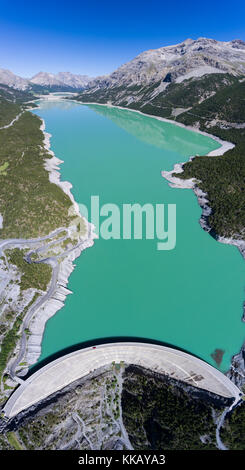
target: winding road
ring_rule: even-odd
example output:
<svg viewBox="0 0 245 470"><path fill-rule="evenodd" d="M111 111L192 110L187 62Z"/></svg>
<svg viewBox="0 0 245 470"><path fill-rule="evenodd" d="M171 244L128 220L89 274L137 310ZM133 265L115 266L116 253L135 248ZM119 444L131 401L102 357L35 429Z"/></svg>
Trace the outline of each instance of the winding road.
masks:
<svg viewBox="0 0 245 470"><path fill-rule="evenodd" d="M19 115L18 115L8 124L4 126L0 127L0 130L9 128L10 127L17 121L24 112L23 110Z"/></svg>
<svg viewBox="0 0 245 470"><path fill-rule="evenodd" d="M55 256L47 257L37 261L30 258L35 253L39 253L44 250L53 243L59 243L65 240L68 236L68 230L66 227L62 227L48 235L35 239L9 239L0 241L0 256L5 255L4 251L7 249L19 247L26 247L33 244L37 245L41 242L55 237L61 232L66 231L66 237L63 237L56 240L51 240L51 242L44 246L39 247L35 250L33 250L27 254L25 258L28 263L36 263L34 264L44 263L49 264L52 268L52 275L49 287L47 292L35 301L28 311L23 321L21 328L21 333L20 348L17 357L10 361L6 369L13 380L19 383L23 383L22 379L16 376L16 369L21 361L22 361L25 355L27 343L27 339L25 331L28 327L31 320L36 311L47 301L52 297L57 287L58 276L59 272L59 264L58 259L65 256L69 255L70 253L78 248L82 249L85 248L86 240L81 241L71 248Z"/></svg>

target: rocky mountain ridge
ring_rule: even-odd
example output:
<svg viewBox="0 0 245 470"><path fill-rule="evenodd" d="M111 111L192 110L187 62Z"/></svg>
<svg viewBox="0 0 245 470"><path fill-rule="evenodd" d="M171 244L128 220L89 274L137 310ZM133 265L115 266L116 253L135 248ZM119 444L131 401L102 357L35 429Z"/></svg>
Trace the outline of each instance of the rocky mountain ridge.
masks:
<svg viewBox="0 0 245 470"><path fill-rule="evenodd" d="M102 98L103 102L110 101L114 104L121 102L126 106L142 100L147 88L147 96L144 100L144 102L150 101L161 93L163 93L170 84L180 84L184 81L192 78L197 80L201 77L212 74L228 74L235 77L245 76L245 42L238 39L227 42L217 41L213 39L203 38L196 39L198 40L188 39L177 45L163 47L153 50L149 50L142 53L129 62L120 67L110 75L99 77L91 81L86 88L81 94L81 101L92 101L92 98Z"/></svg>
<svg viewBox="0 0 245 470"><path fill-rule="evenodd" d="M163 47L153 50L149 50L142 53L129 62L121 66L114 72L108 76L98 78L90 82L89 88L102 85L111 86L119 81L122 84L145 84L155 82L161 79L166 83L173 81L179 83L185 79L194 76L201 76L207 73L222 73L245 74L245 42L239 40L235 40L228 42L222 42L206 38L200 38L196 40L188 39L177 45Z"/></svg>
<svg viewBox="0 0 245 470"><path fill-rule="evenodd" d="M30 79L30 83L37 84L43 86L52 86L57 85L62 87L63 86L80 89L85 87L93 79L85 75L73 74L69 72L60 72L56 74L48 73L44 72L40 72Z"/></svg>
<svg viewBox="0 0 245 470"><path fill-rule="evenodd" d="M73 74L69 72L60 72L56 74L49 73L45 72L40 72L31 78L23 78L15 74L8 70L0 68L0 84L6 85L17 90L28 91L38 86L42 87L47 88L51 91L54 91L54 88L58 90L81 90L88 85L92 78L85 75Z"/></svg>
<svg viewBox="0 0 245 470"><path fill-rule="evenodd" d="M9 70L0 68L0 83L15 89L21 90L23 91L28 89L29 83L28 79L23 78L16 75L10 71Z"/></svg>

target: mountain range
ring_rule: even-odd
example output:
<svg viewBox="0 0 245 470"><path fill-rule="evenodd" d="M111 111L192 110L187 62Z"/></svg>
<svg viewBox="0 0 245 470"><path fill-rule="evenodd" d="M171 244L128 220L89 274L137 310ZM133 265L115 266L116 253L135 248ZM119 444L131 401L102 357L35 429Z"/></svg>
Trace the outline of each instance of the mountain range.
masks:
<svg viewBox="0 0 245 470"><path fill-rule="evenodd" d="M42 91L42 88L47 89L47 91L76 91L84 89L92 79L86 75L73 74L69 72L60 72L56 74L49 73L45 72L40 72L35 75L29 79L20 77L16 75L10 71L5 69L0 69L0 83L8 86L15 89L22 90L27 90Z"/></svg>
<svg viewBox="0 0 245 470"><path fill-rule="evenodd" d="M186 96L190 91L189 84L194 82L202 89L195 96L200 99L206 99L217 91L221 86L233 83L234 79L245 76L245 42L238 39L226 42L201 37L197 40L187 39L181 43L143 52L129 62L121 66L111 74L94 78L83 75L78 75L67 72L60 72L56 74L44 72L40 72L29 79L20 77L5 69L0 69L0 83L19 90L39 92L62 91L75 91L79 93L79 100L85 102L111 103L117 105L146 110L151 106L161 108L161 116L169 106L169 102L163 103L167 96L171 99L170 107L177 108L177 114L182 108L187 110L189 101L194 102ZM182 95L177 104L178 95ZM169 109L164 115L169 115ZM173 91L175 95L172 101ZM183 105L183 95L185 97Z"/></svg>
<svg viewBox="0 0 245 470"><path fill-rule="evenodd" d="M227 42L217 41L213 39L203 38L196 39L198 40L188 39L179 44L146 51L140 54L132 60L120 67L110 75L99 77L90 81L80 97L82 101L106 102L110 100L112 104L135 107L138 102L145 105L160 95L168 93L167 88L172 89L169 85L186 83L190 79L198 81L200 77L211 75L216 78L214 80L222 81L227 74L231 77L245 76L245 42L238 39Z"/></svg>

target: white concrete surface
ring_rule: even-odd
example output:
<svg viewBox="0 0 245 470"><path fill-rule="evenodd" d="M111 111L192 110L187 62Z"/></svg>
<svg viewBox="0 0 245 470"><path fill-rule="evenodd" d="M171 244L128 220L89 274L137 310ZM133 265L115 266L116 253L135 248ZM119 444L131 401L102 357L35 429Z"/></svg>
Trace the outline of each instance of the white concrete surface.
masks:
<svg viewBox="0 0 245 470"><path fill-rule="evenodd" d="M78 379L103 366L110 364L114 361L117 363L123 361L127 364L139 365L159 373L166 374L176 379L192 385L198 388L209 391L221 396L238 399L241 392L226 376L205 362L187 353L164 346L145 343L136 343L125 342L121 343L102 344L98 346L81 349L60 358L48 364L31 376L15 391L6 404L3 411L6 417L10 418L16 415L23 410L40 401Z"/></svg>

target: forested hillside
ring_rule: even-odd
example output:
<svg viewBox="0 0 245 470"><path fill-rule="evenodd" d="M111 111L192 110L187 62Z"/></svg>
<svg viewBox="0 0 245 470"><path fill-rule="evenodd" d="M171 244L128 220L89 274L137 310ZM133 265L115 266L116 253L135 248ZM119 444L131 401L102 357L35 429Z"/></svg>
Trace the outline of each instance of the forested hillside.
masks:
<svg viewBox="0 0 245 470"><path fill-rule="evenodd" d="M227 152L222 156L213 158L211 157L194 158L192 162L189 162L184 165L184 172L179 176L182 178L189 178L193 177L201 181L199 185L208 195L212 211L209 220L211 226L217 234L225 236L233 236L237 238L243 238L245 233L245 80L234 84L218 91L216 94L177 118L181 122L187 125L197 125L200 129L210 133L235 144L235 148Z"/></svg>

